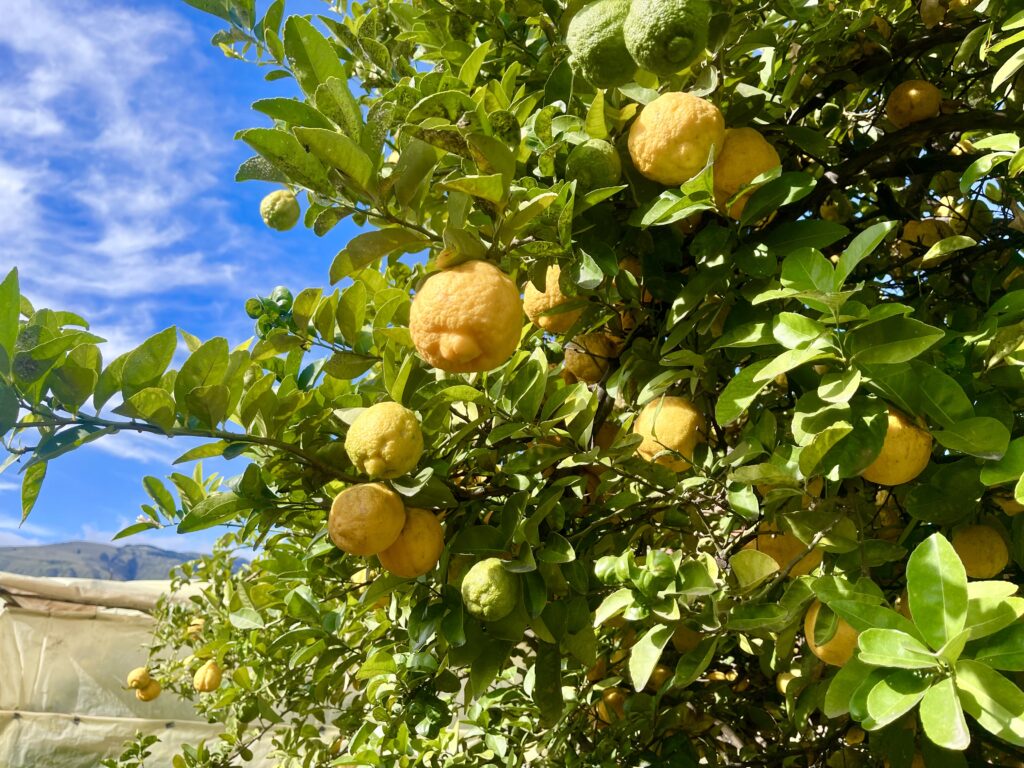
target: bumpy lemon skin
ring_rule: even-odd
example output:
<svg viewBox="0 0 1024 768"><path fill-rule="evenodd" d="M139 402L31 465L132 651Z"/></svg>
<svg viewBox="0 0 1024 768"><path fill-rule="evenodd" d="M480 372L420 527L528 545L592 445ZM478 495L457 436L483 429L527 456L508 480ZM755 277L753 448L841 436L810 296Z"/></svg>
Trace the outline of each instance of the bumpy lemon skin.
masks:
<svg viewBox="0 0 1024 768"><path fill-rule="evenodd" d="M463 373L489 371L505 363L518 347L523 321L522 301L515 283L495 265L481 260L472 260L434 274L426 280L412 302L410 313L410 332L417 351L431 366L451 373Z"/></svg>
<svg viewBox="0 0 1024 768"><path fill-rule="evenodd" d="M567 332L581 315L583 310L574 310L550 315L546 313L572 300L572 298L564 295L559 287L560 269L559 265L550 265L545 272L544 291L539 290L532 282L527 282L524 291L523 304L526 315L534 325L548 332L558 334Z"/></svg>
<svg viewBox="0 0 1024 768"><path fill-rule="evenodd" d="M577 337L569 344L564 347L564 367L579 380L590 384L599 382L607 372L611 361L617 356L619 349L614 340L602 331Z"/></svg>
<svg viewBox="0 0 1024 768"><path fill-rule="evenodd" d="M719 109L709 101L688 93L670 92L660 96L645 106L630 128L627 144L633 164L639 172L649 179L668 186L680 185L700 172L706 165L713 152L721 149L725 136L724 119Z"/></svg>
<svg viewBox="0 0 1024 768"><path fill-rule="evenodd" d="M208 693L217 690L222 682L223 672L215 660L208 661L195 672L193 679L193 686L196 691L202 693Z"/></svg>
<svg viewBox="0 0 1024 768"><path fill-rule="evenodd" d="M646 404L634 423L633 432L643 436L643 441L637 448L638 454L649 461L656 461L677 472L685 471L690 468L694 450L697 444L703 441L702 433L706 427L705 418L687 398L675 396L663 396ZM680 455L665 454L655 458L660 452L671 450Z"/></svg>
<svg viewBox="0 0 1024 768"><path fill-rule="evenodd" d="M597 0L582 7L571 19L566 34L566 44L570 51L570 61L574 68L596 88L609 88L627 83L633 78L637 68L625 45L623 30L623 24L630 7L630 0Z"/></svg>
<svg viewBox="0 0 1024 768"><path fill-rule="evenodd" d="M761 133L750 127L726 129L724 141L713 168L715 200L720 209L725 210L729 200L758 176L781 165L780 157L772 145L765 140ZM727 208L727 215L734 220L740 219L752 192L743 195Z"/></svg>
<svg viewBox="0 0 1024 768"><path fill-rule="evenodd" d="M513 574L505 570L499 558L488 558L473 565L465 575L460 588L463 601L467 612L483 621L497 621L509 615L514 608L518 595L517 583Z"/></svg>
<svg viewBox="0 0 1024 768"><path fill-rule="evenodd" d="M277 190L265 196L260 203L260 214L266 226L277 231L285 231L294 227L300 217L300 207L294 195L288 190Z"/></svg>
<svg viewBox="0 0 1024 768"><path fill-rule="evenodd" d="M809 574L822 563L822 552L816 548L804 555L808 547L792 534L768 531L758 534L756 538L744 546L744 549L755 549L769 555L778 565L781 570L786 567L796 558L801 557L787 575L789 579Z"/></svg>
<svg viewBox="0 0 1024 768"><path fill-rule="evenodd" d="M1005 541L997 530L987 525L979 524L964 527L954 532L951 543L964 566L967 576L974 579L992 579L1005 569L1009 561L1009 552Z"/></svg>
<svg viewBox="0 0 1024 768"><path fill-rule="evenodd" d="M444 532L439 520L431 511L415 508L408 508L405 525L395 542L377 555L382 566L391 573L402 578L416 578L433 570L439 560L444 548Z"/></svg>
<svg viewBox="0 0 1024 768"><path fill-rule="evenodd" d="M804 625L804 632L808 647L814 655L827 664L834 666L844 666L853 656L857 647L858 632L848 622L837 616L837 625L833 637L820 646L814 642L814 628L821 605L819 601L815 601L809 609L806 615Z"/></svg>
<svg viewBox="0 0 1024 768"><path fill-rule="evenodd" d="M369 407L361 413L350 426L345 439L345 449L350 459L359 471L375 479L400 477L415 468L422 454L424 445L422 431L415 413L399 404L392 402L382 402Z"/></svg>
<svg viewBox="0 0 1024 768"><path fill-rule="evenodd" d="M156 699L161 693L162 687L157 680L151 679L146 685L135 690L136 697L139 701L148 702Z"/></svg>
<svg viewBox="0 0 1024 768"><path fill-rule="evenodd" d="M400 497L384 485L377 483L366 483L352 486L341 491L333 501L328 520L328 533L335 546L349 554L360 556L376 555L394 543L405 524L406 510Z"/></svg>
<svg viewBox="0 0 1024 768"><path fill-rule="evenodd" d="M639 67L660 76L669 76L688 66L704 53L707 45L711 14L710 4L704 0L633 0L623 26L624 37L626 48Z"/></svg>
<svg viewBox="0 0 1024 768"><path fill-rule="evenodd" d="M146 667L139 667L130 671L127 676L126 683L129 688L138 690L144 688L150 683L152 679Z"/></svg>
<svg viewBox="0 0 1024 768"><path fill-rule="evenodd" d="M891 123L898 128L903 128L939 114L942 100L942 93L937 87L926 81L914 79L900 83L891 93L886 104L886 115Z"/></svg>
<svg viewBox="0 0 1024 768"><path fill-rule="evenodd" d="M880 485L895 486L910 482L924 470L931 458L932 438L928 432L916 426L903 414L889 407L888 416L888 425L881 452L876 458L861 474L864 479Z"/></svg>
<svg viewBox="0 0 1024 768"><path fill-rule="evenodd" d="M570 153L566 162L565 175L568 180L575 180L577 184L577 195L596 189L618 185L621 178L621 161L617 151L613 145L606 141L598 139L591 139L575 147Z"/></svg>

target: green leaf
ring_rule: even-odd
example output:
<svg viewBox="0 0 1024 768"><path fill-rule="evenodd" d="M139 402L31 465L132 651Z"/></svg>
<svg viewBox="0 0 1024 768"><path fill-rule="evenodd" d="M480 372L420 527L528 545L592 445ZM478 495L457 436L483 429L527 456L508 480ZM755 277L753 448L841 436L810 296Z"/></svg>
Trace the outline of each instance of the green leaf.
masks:
<svg viewBox="0 0 1024 768"><path fill-rule="evenodd" d="M10 365L14 355L19 323L21 298L20 294L18 270L14 268L6 276L0 286L0 349L4 354L0 362L0 371L6 373L10 371Z"/></svg>
<svg viewBox="0 0 1024 768"><path fill-rule="evenodd" d="M363 119L359 104L350 91L345 76L330 77L316 88L314 99L315 104L318 110L329 118L351 139L361 141L363 130Z"/></svg>
<svg viewBox="0 0 1024 768"><path fill-rule="evenodd" d="M809 194L816 187L816 180L808 174L799 172L788 172L756 189L748 200L744 208L740 222L743 227L758 221L782 206L799 200Z"/></svg>
<svg viewBox="0 0 1024 768"><path fill-rule="evenodd" d="M872 668L864 664L854 657L839 669L829 684L822 707L823 713L830 718L836 718L848 713L851 699L866 677L872 672Z"/></svg>
<svg viewBox="0 0 1024 768"><path fill-rule="evenodd" d="M763 242L771 248L781 253L787 253L800 248L826 248L845 237L850 231L844 226L835 222L813 219L805 219L779 225L768 232L763 238Z"/></svg>
<svg viewBox="0 0 1024 768"><path fill-rule="evenodd" d="M982 469L980 475L981 482L988 486L995 486L1017 481L1024 473L1024 436L1013 440L1009 443L1003 456L997 461L985 465Z"/></svg>
<svg viewBox="0 0 1024 768"><path fill-rule="evenodd" d="M174 384L174 397L180 407L185 403L187 395L195 389L223 383L228 369L229 344L224 337L216 337L205 342L188 357L177 374Z"/></svg>
<svg viewBox="0 0 1024 768"><path fill-rule="evenodd" d="M425 236L415 231L399 228L389 228L362 233L353 238L336 256L330 268L330 280L333 284L372 264L376 261L395 252L415 252L427 247L428 241Z"/></svg>
<svg viewBox="0 0 1024 768"><path fill-rule="evenodd" d="M335 191L324 167L312 154L308 153L299 141L292 133L282 130L258 128L242 130L235 136L247 144L287 177L291 181L328 197L332 197Z"/></svg>
<svg viewBox="0 0 1024 768"><path fill-rule="evenodd" d="M673 627L666 625L658 625L646 632L631 649L629 660L629 669L631 680L635 690L642 692L661 656L663 650L673 633Z"/></svg>
<svg viewBox="0 0 1024 768"><path fill-rule="evenodd" d="M231 493L223 493L208 497L192 507L179 524L177 528L177 533L188 533L206 529L237 519L241 513L252 509L252 503Z"/></svg>
<svg viewBox="0 0 1024 768"><path fill-rule="evenodd" d="M940 649L951 639L957 636L965 627L968 601L966 575L963 564L950 543L940 533L935 533L919 545L910 556L907 565L907 585L910 610L915 623L929 645L936 650Z"/></svg>
<svg viewBox="0 0 1024 768"><path fill-rule="evenodd" d="M222 456L227 448L233 444L223 440L217 441L198 446L189 450L174 460L173 464L178 464L201 459Z"/></svg>
<svg viewBox="0 0 1024 768"><path fill-rule="evenodd" d="M771 360L763 360L751 364L731 378L719 397L716 406L716 419L718 423L724 426L739 418L746 409L755 401L762 390L767 387L770 380L755 381L762 370L770 364Z"/></svg>
<svg viewBox="0 0 1024 768"><path fill-rule="evenodd" d="M866 698L867 711L873 721L872 729L881 728L897 720L916 706L926 694L929 684L928 678L906 669L901 669L889 673L872 687Z"/></svg>
<svg viewBox="0 0 1024 768"><path fill-rule="evenodd" d="M126 401L142 390L158 386L164 373L169 365L177 348L177 330L173 326L152 336L127 355L121 374L121 391Z"/></svg>
<svg viewBox="0 0 1024 768"><path fill-rule="evenodd" d="M532 698L541 713L540 723L542 727L551 727L559 721L564 706L562 690L561 657L558 647L547 643L539 643L537 649L534 670L534 684Z"/></svg>
<svg viewBox="0 0 1024 768"><path fill-rule="evenodd" d="M257 155L242 162L236 171L234 181L239 182L252 180L286 184L290 181L285 174L280 171L264 157Z"/></svg>
<svg viewBox="0 0 1024 768"><path fill-rule="evenodd" d="M176 416L176 410L173 398L166 390L158 387L148 387L135 393L114 410L114 412L135 419L140 419L159 427L166 432L170 431L175 424Z"/></svg>
<svg viewBox="0 0 1024 768"><path fill-rule="evenodd" d="M921 263L928 266L932 261L942 257L941 261L935 263L941 263L950 254L975 246L977 243L973 238L961 235L954 235L943 239L933 244L921 258Z"/></svg>
<svg viewBox="0 0 1024 768"><path fill-rule="evenodd" d="M869 628L858 636L858 645L860 649L860 660L872 666L895 667L906 669L925 669L938 667L939 662L926 646L910 634L895 629Z"/></svg>
<svg viewBox="0 0 1024 768"><path fill-rule="evenodd" d="M229 615L229 621L231 625L237 629L242 630L262 629L266 626L262 617L258 612L251 608L242 608Z"/></svg>
<svg viewBox="0 0 1024 768"><path fill-rule="evenodd" d="M129 537L139 533L160 528L157 523L150 521L145 521L130 525L116 533L111 539L116 541L120 539Z"/></svg>
<svg viewBox="0 0 1024 768"><path fill-rule="evenodd" d="M324 369L327 374L337 379L346 380L356 379L370 369L378 360L377 358L360 355L354 353L341 351L333 354L324 365Z"/></svg>
<svg viewBox="0 0 1024 768"><path fill-rule="evenodd" d="M20 405L17 394L13 388L0 378L0 437L4 436L14 427L18 420Z"/></svg>
<svg viewBox="0 0 1024 768"><path fill-rule="evenodd" d="M978 641L969 643L967 651L974 659L995 669L1016 672L1024 672L1024 624L1016 623Z"/></svg>
<svg viewBox="0 0 1024 768"><path fill-rule="evenodd" d="M871 596L866 596L861 599L853 599L827 600L828 607L844 619L856 630L862 633L874 628L878 628L896 631L922 641L923 637L913 623L901 614L885 606L862 601L868 599L876 599Z"/></svg>
<svg viewBox="0 0 1024 768"><path fill-rule="evenodd" d="M859 233L841 255L835 269L833 289L837 291L841 290L843 285L859 263L872 254L882 242L899 224L898 222L891 221L874 224Z"/></svg>
<svg viewBox="0 0 1024 768"><path fill-rule="evenodd" d="M503 202L507 194L508 189L503 175L499 173L487 175L465 175L449 179L437 185L439 188L457 191L497 204Z"/></svg>
<svg viewBox="0 0 1024 768"><path fill-rule="evenodd" d="M862 364L893 363L904 363L916 358L943 338L944 334L942 330L913 319L902 317L893 317L851 331L847 337L847 347L855 363Z"/></svg>
<svg viewBox="0 0 1024 768"><path fill-rule="evenodd" d="M605 120L605 105L604 90L598 89L588 109L584 124L584 127L587 133L591 138L604 139L608 137L608 132Z"/></svg>
<svg viewBox="0 0 1024 768"><path fill-rule="evenodd" d="M956 666L955 682L960 703L966 713L972 716L984 728L1001 739L1019 747L1024 747L1024 693L1014 684L985 664L967 659L961 659Z"/></svg>
<svg viewBox="0 0 1024 768"><path fill-rule="evenodd" d="M820 251L812 248L802 248L791 253L783 260L780 280L783 287L794 291L830 293L834 280L834 270L833 266Z"/></svg>
<svg viewBox="0 0 1024 768"><path fill-rule="evenodd" d="M471 52L462 65L459 71L458 77L467 87L472 88L476 80L481 67L490 49L492 41L489 39L484 41Z"/></svg>
<svg viewBox="0 0 1024 768"><path fill-rule="evenodd" d="M945 678L928 689L920 703L920 716L925 733L931 741L941 747L951 750L965 750L970 742L970 736L954 683L953 678Z"/></svg>
<svg viewBox="0 0 1024 768"><path fill-rule="evenodd" d="M47 469L47 464L44 460L25 467L23 475L21 491L22 505L22 523L31 512L38 498Z"/></svg>
<svg viewBox="0 0 1024 768"><path fill-rule="evenodd" d="M620 613L634 603L634 597L632 591L627 588L621 588L605 597L594 613L594 626L597 627L604 623L607 619Z"/></svg>
<svg viewBox="0 0 1024 768"><path fill-rule="evenodd" d="M755 549L743 549L730 557L729 562L731 571L736 578L741 591L746 591L756 586L779 570L779 564L769 555Z"/></svg>
<svg viewBox="0 0 1024 768"><path fill-rule="evenodd" d="M293 15L286 20L283 32L283 40L285 53L292 72L302 90L309 99L314 98L318 86L333 77L346 81L347 74L336 51L327 39L304 17Z"/></svg>
<svg viewBox="0 0 1024 768"><path fill-rule="evenodd" d="M280 120L294 126L303 126L328 129L333 130L333 125L325 116L307 103L299 100L287 98L269 98L256 101L252 104L252 108L276 120Z"/></svg>
<svg viewBox="0 0 1024 768"><path fill-rule="evenodd" d="M335 168L352 179L363 189L368 189L373 169L373 163L357 142L336 131L319 128L311 128L295 127L293 132L301 143L325 165Z"/></svg>
<svg viewBox="0 0 1024 768"><path fill-rule="evenodd" d="M1009 446L1010 436L1009 430L996 418L980 416L961 421L941 431L933 431L932 435L938 443L949 450L991 460L998 460L1005 454Z"/></svg>

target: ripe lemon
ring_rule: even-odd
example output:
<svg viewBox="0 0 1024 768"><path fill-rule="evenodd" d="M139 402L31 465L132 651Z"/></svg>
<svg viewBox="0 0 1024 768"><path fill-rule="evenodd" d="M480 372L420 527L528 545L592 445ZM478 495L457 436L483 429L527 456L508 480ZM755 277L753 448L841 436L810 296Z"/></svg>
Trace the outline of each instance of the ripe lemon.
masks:
<svg viewBox="0 0 1024 768"><path fill-rule="evenodd" d="M595 707L599 725L608 725L625 718L625 703L628 696L628 691L618 687L604 689L601 698Z"/></svg>
<svg viewBox="0 0 1024 768"><path fill-rule="evenodd" d="M394 575L404 578L415 578L432 570L436 565L444 549L444 534L441 524L434 514L426 510L415 508L408 508L406 512L406 520L401 532L395 542L377 555L382 566Z"/></svg>
<svg viewBox="0 0 1024 768"><path fill-rule="evenodd" d="M897 247L900 257L906 258L919 251L925 251L938 242L955 234L949 223L935 218L920 220L911 220L904 225L900 241ZM939 265L948 258L950 254L933 256L927 259L921 257L910 262L911 266L924 268Z"/></svg>
<svg viewBox="0 0 1024 768"><path fill-rule="evenodd" d="M948 218L950 228L954 234L964 234L976 238L984 234L993 223L993 215L991 210L982 202L978 200L957 200L950 196L942 197L935 209L935 215L939 217Z"/></svg>
<svg viewBox="0 0 1024 768"><path fill-rule="evenodd" d="M644 108L631 126L628 138L628 148L633 162L638 171L649 179L668 186L680 185L700 172L724 143L725 133L724 119L719 109L711 102L688 93L670 92L657 97Z"/></svg>
<svg viewBox="0 0 1024 768"><path fill-rule="evenodd" d="M707 45L711 13L710 4L705 0L633 0L623 26L626 48L639 67L662 76L671 75L686 67L703 54Z"/></svg>
<svg viewBox="0 0 1024 768"><path fill-rule="evenodd" d="M300 207L294 195L289 190L277 190L265 196L260 203L260 214L266 226L277 231L285 231L294 227L300 217Z"/></svg>
<svg viewBox="0 0 1024 768"><path fill-rule="evenodd" d="M223 673L217 662L213 660L209 660L196 671L193 678L193 687L197 692L204 693L215 691L221 685Z"/></svg>
<svg viewBox="0 0 1024 768"><path fill-rule="evenodd" d="M187 638L193 641L197 640L202 634L205 627L205 618L201 617L195 617L191 619L186 631Z"/></svg>
<svg viewBox="0 0 1024 768"><path fill-rule="evenodd" d="M759 175L779 166L781 162L778 154L772 145L768 143L758 131L752 128L746 127L726 130L723 143L714 164L713 172L715 201L719 208L724 210L729 200ZM743 195L727 209L727 216L738 221L752 192Z"/></svg>
<svg viewBox="0 0 1024 768"><path fill-rule="evenodd" d="M789 533L776 532L762 526L763 533L759 533L756 538L745 545L743 549L755 549L768 555L778 564L780 569L785 568L798 557L807 551L807 546L795 536ZM788 574L788 578L794 578L808 574L817 568L822 562L822 552L817 549L813 549L798 560Z"/></svg>
<svg viewBox="0 0 1024 768"><path fill-rule="evenodd" d="M568 180L575 180L577 184L577 193L582 194L595 189L618 185L621 178L621 161L615 147L607 141L596 139L591 139L575 147L570 153L566 161L565 176Z"/></svg>
<svg viewBox="0 0 1024 768"><path fill-rule="evenodd" d="M546 269L543 292L531 282L527 282L524 290L523 307L528 318L538 327L552 333L565 333L579 318L583 310L577 310L548 314L552 310L572 301L572 297L565 296L559 287L560 269L559 265L551 265Z"/></svg>
<svg viewBox="0 0 1024 768"><path fill-rule="evenodd" d="M991 526L979 524L967 526L956 531L952 538L952 545L964 566L968 577L978 579L991 579L1003 571L1009 562L1009 552L1005 541L998 531Z"/></svg>
<svg viewBox="0 0 1024 768"><path fill-rule="evenodd" d="M691 629L685 624L680 622L676 626L671 639L672 644L676 651L681 654L685 654L695 649L701 641L702 637L700 633Z"/></svg>
<svg viewBox="0 0 1024 768"><path fill-rule="evenodd" d="M504 568L499 558L488 558L473 565L463 579L460 589L465 608L472 615L484 621L497 621L512 613L518 598L518 586L515 576Z"/></svg>
<svg viewBox="0 0 1024 768"><path fill-rule="evenodd" d="M886 115L896 128L903 128L912 124L938 115L942 100L942 92L936 87L925 80L907 80L895 87L888 99L886 105Z"/></svg>
<svg viewBox="0 0 1024 768"><path fill-rule="evenodd" d="M630 8L630 0L597 0L584 6L571 19L566 34L566 44L570 52L570 62L590 83L599 88L608 88L626 83L632 79L637 67L626 47L623 30L623 23Z"/></svg>
<svg viewBox="0 0 1024 768"><path fill-rule="evenodd" d="M674 396L663 396L647 403L641 411L633 427L633 432L643 436L643 441L636 450L643 458L662 464L679 473L690 468L694 450L697 444L703 441L702 433L705 428L705 418L687 398ZM670 454L658 455L666 450L676 452L678 456Z"/></svg>
<svg viewBox="0 0 1024 768"><path fill-rule="evenodd" d="M857 646L858 632L842 618L837 617L837 624L835 632L831 639L821 645L817 645L814 640L814 628L821 605L819 601L815 601L811 606L806 615L804 625L805 636L809 648L813 654L827 664L835 666L842 666L852 658Z"/></svg>
<svg viewBox="0 0 1024 768"><path fill-rule="evenodd" d="M376 555L393 544L400 534L406 520L406 510L400 497L381 483L355 485L341 491L333 501L328 520L328 533L335 546L349 554L363 556Z"/></svg>
<svg viewBox="0 0 1024 768"><path fill-rule="evenodd" d="M135 694L137 699L144 702L148 702L154 700L160 695L162 688L159 682L152 678L145 686L135 690Z"/></svg>
<svg viewBox="0 0 1024 768"><path fill-rule="evenodd" d="M517 287L509 277L493 264L479 260L472 260L434 274L427 279L413 301L410 312L410 332L417 350L429 364L444 371L461 373L491 370L506 362L517 348L522 328L523 310Z"/></svg>
<svg viewBox="0 0 1024 768"><path fill-rule="evenodd" d="M664 665L658 664L653 670L646 686L649 691L656 693L660 691L666 682L674 677L674 670Z"/></svg>
<svg viewBox="0 0 1024 768"><path fill-rule="evenodd" d="M345 439L345 450L357 469L372 478L396 478L414 469L423 452L423 439L421 427L415 413L395 402L382 402L365 409L350 426Z"/></svg>
<svg viewBox="0 0 1024 768"><path fill-rule="evenodd" d="M608 369L611 360L618 356L619 348L615 341L607 333L597 332L574 338L564 349L564 367L579 380L588 383L597 383L603 378Z"/></svg>
<svg viewBox="0 0 1024 768"><path fill-rule="evenodd" d="M918 476L928 464L931 456L932 439L929 433L913 424L908 418L890 407L888 414L888 425L881 452L878 456L860 475L868 481L882 485L893 486L909 482Z"/></svg>
<svg viewBox="0 0 1024 768"><path fill-rule="evenodd" d="M138 690L144 688L150 683L152 679L146 667L140 667L132 670L128 673L126 682L129 688Z"/></svg>

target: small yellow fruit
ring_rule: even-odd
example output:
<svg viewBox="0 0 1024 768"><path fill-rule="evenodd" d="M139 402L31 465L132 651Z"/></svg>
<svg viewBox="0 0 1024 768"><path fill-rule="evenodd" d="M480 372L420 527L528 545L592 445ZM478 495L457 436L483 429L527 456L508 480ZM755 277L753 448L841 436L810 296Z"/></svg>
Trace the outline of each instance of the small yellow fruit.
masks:
<svg viewBox="0 0 1024 768"><path fill-rule="evenodd" d="M140 667L132 670L128 673L127 680L127 686L132 689L140 689L144 688L150 683L152 679L146 667Z"/></svg>
<svg viewBox="0 0 1024 768"><path fill-rule="evenodd" d="M935 209L935 215L939 217L948 218L950 228L954 234L964 234L976 238L986 233L993 223L993 213L981 200L957 200L951 196L945 196L940 199Z"/></svg>
<svg viewBox="0 0 1024 768"><path fill-rule="evenodd" d="M656 461L678 472L689 470L696 445L704 440L702 433L706 428L704 417L687 398L675 396L662 396L647 403L641 411L633 427L633 432L643 436L643 442L636 448L639 455L649 461ZM664 451L672 451L679 455L666 454L657 456Z"/></svg>
<svg viewBox="0 0 1024 768"><path fill-rule="evenodd" d="M979 524L962 527L953 534L952 545L964 566L968 577L978 579L991 579L1003 571L1009 562L1009 552L1005 541L1000 533L991 526Z"/></svg>
<svg viewBox="0 0 1024 768"><path fill-rule="evenodd" d="M603 378L609 367L611 361L618 355L619 347L607 333L597 332L577 337L564 348L564 367L579 380L588 383L597 383Z"/></svg>
<svg viewBox="0 0 1024 768"><path fill-rule="evenodd" d="M820 646L814 642L814 628L821 605L819 601L815 601L811 606L805 617L804 630L808 647L814 655L827 664L835 666L842 666L852 658L857 646L858 632L843 619L837 616L837 625L833 637Z"/></svg>
<svg viewBox="0 0 1024 768"><path fill-rule="evenodd" d="M929 219L908 221L904 226L897 249L901 258L907 258L918 252L926 251L938 242L954 234L953 228L945 221L939 219L931 218ZM933 256L927 259L922 257L909 262L912 267L926 267L937 266L946 260L951 254Z"/></svg>
<svg viewBox="0 0 1024 768"><path fill-rule="evenodd" d="M523 320L522 304L516 284L495 265L481 260L472 260L434 274L426 280L412 302L410 313L410 334L419 353L431 366L449 372L459 373L489 371L505 363L518 348Z"/></svg>
<svg viewBox="0 0 1024 768"><path fill-rule="evenodd" d="M438 519L431 511L415 508L407 508L405 524L395 542L377 555L382 566L394 575L404 578L414 578L427 573L435 567L444 549L444 532Z"/></svg>
<svg viewBox="0 0 1024 768"><path fill-rule="evenodd" d="M649 691L656 693L660 691L667 681L673 678L675 673L671 668L664 665L658 664L653 670L646 686Z"/></svg>
<svg viewBox="0 0 1024 768"><path fill-rule="evenodd" d="M414 412L395 402L380 402L362 411L349 428L345 440L345 449L350 459L358 470L372 478L394 478L402 476L415 468L423 452L423 435L418 419Z"/></svg>
<svg viewBox="0 0 1024 768"><path fill-rule="evenodd" d="M294 227L300 216L300 207L294 195L288 190L277 190L265 196L260 203L260 214L264 222L269 228L280 231L285 231Z"/></svg>
<svg viewBox="0 0 1024 768"><path fill-rule="evenodd" d="M200 617L196 617L191 619L189 624L186 630L186 634L189 639L195 640L200 637L205 627L205 618Z"/></svg>
<svg viewBox="0 0 1024 768"><path fill-rule="evenodd" d="M993 497L993 502L1008 516L1016 516L1024 511L1024 505L1017 501L1013 494L998 494Z"/></svg>
<svg viewBox="0 0 1024 768"><path fill-rule="evenodd" d="M160 694L162 689L160 684L156 679L151 679L146 686L134 690L137 699L144 702L148 702L157 698Z"/></svg>
<svg viewBox="0 0 1024 768"><path fill-rule="evenodd" d="M335 546L349 554L363 556L376 555L393 544L401 532L406 520L405 507L400 497L381 483L354 485L340 492L333 501L328 521L328 533Z"/></svg>
<svg viewBox="0 0 1024 768"><path fill-rule="evenodd" d="M719 109L711 102L688 93L671 92L659 96L644 108L631 126L628 138L628 148L633 162L638 171L649 179L668 186L680 185L700 172L713 157L713 153L721 149L725 138L724 119Z"/></svg>
<svg viewBox="0 0 1024 768"><path fill-rule="evenodd" d="M625 718L625 704L628 693L625 689L616 687L604 689L600 700L596 706L596 710L599 723L607 725L616 722Z"/></svg>
<svg viewBox="0 0 1024 768"><path fill-rule="evenodd" d="M700 633L691 629L685 624L680 622L676 627L671 638L672 645L678 653L685 654L695 649L701 641L702 637Z"/></svg>
<svg viewBox="0 0 1024 768"><path fill-rule="evenodd" d="M554 314L545 314L573 300L562 293L559 285L560 267L552 264L546 270L544 291L540 291L532 282L527 282L524 290L523 307L528 318L537 326L551 333L565 333L580 317L582 310L576 310Z"/></svg>
<svg viewBox="0 0 1024 768"><path fill-rule="evenodd" d="M942 92L929 82L921 80L908 80L898 85L891 93L886 104L886 115L896 128L903 128L912 124L938 115L942 100Z"/></svg>
<svg viewBox="0 0 1024 768"><path fill-rule="evenodd" d="M844 736L844 742L848 745L852 746L860 744L865 740L866 735L864 730L856 726L851 726L846 732Z"/></svg>
<svg viewBox="0 0 1024 768"><path fill-rule="evenodd" d="M726 130L723 144L715 161L713 170L715 201L719 208L724 210L729 200L758 176L779 166L781 162L778 154L772 145L765 140L761 133L751 127ZM733 219L739 220L752 193L751 191L741 197L728 208L727 215Z"/></svg>
<svg viewBox="0 0 1024 768"><path fill-rule="evenodd" d="M223 673L217 662L213 660L209 660L196 671L193 678L193 686L196 691L202 693L206 693L214 691L219 687L222 681Z"/></svg>
<svg viewBox="0 0 1024 768"><path fill-rule="evenodd" d="M868 481L882 485L893 486L909 482L918 476L928 464L931 457L932 439L929 433L913 424L908 418L890 407L888 414L888 426L880 455L860 474Z"/></svg>
<svg viewBox="0 0 1024 768"><path fill-rule="evenodd" d="M804 555L808 547L794 535L786 533L773 532L762 527L766 532L758 534L756 538L745 545L743 549L755 549L768 555L783 569L800 556L800 558L788 573L788 578L794 578L808 574L817 568L822 562L822 552L816 548Z"/></svg>
<svg viewBox="0 0 1024 768"><path fill-rule="evenodd" d="M798 669L792 671L786 671L779 674L776 678L776 688L780 694L785 695L789 687L793 680L799 678L801 675L800 670Z"/></svg>

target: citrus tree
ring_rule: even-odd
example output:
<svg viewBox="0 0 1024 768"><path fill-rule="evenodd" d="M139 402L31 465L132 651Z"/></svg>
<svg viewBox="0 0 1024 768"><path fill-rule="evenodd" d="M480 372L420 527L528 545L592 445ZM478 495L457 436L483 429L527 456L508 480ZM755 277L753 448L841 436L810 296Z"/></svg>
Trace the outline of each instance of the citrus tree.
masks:
<svg viewBox="0 0 1024 768"><path fill-rule="evenodd" d="M937 0L842 3L675 0L416 0L325 6L323 16L288 15L283 0L257 12L251 0L188 0L229 24L213 41L226 54L295 81L296 97L257 100L260 125L237 134L254 152L236 179L268 185L261 216L275 230L303 223L317 238L345 219L365 228L324 265L334 291L290 285L246 304L256 335L238 346L170 328L110 361L82 317L30 305L12 272L0 288L0 428L23 479L23 514L29 514L51 460L121 430L202 439L179 463L220 456L240 465L232 479L195 471L143 480L152 502L122 535L175 525L181 533L231 525L214 555L183 567L174 584L201 584L188 607L165 605L148 667L127 679L143 700L170 689L225 725L220 742L186 747L174 766L238 766L271 744L279 766L1019 765L1024 754L1024 599L1015 595L1024 559L1024 211L1021 207L1024 11L1010 1ZM145 738L109 765L144 765ZM238 547L255 553L248 566L231 570Z"/></svg>

